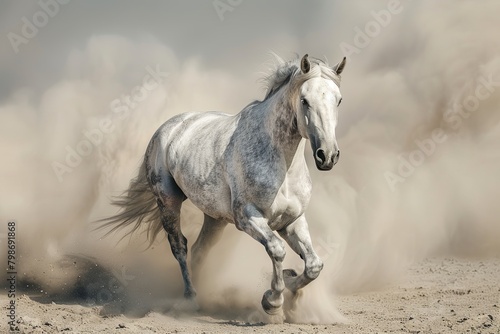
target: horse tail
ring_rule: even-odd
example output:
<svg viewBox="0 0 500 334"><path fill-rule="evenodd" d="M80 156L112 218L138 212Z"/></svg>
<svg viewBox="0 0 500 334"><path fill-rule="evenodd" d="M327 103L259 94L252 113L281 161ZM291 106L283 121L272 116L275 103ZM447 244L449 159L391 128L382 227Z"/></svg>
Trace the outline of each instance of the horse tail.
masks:
<svg viewBox="0 0 500 334"><path fill-rule="evenodd" d="M98 223L102 224L95 229L102 229L113 226L104 236L108 235L115 232L120 229L132 226L128 232L121 238L119 242L124 238L136 232L144 223L147 227L147 237L149 241L148 249L153 243L157 235L162 229L162 225L160 217L160 211L157 206L157 200L155 195L151 189L147 179L146 164L146 159L144 159L137 176L131 180L128 190L113 199L111 203L120 208L120 212L110 217L99 220Z"/></svg>

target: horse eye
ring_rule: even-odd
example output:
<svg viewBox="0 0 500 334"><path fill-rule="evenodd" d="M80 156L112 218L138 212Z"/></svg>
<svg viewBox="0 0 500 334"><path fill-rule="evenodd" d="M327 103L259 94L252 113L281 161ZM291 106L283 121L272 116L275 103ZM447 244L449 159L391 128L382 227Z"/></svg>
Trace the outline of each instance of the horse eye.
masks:
<svg viewBox="0 0 500 334"><path fill-rule="evenodd" d="M339 106L341 104L342 100L342 97L339 101L337 106Z"/></svg>
<svg viewBox="0 0 500 334"><path fill-rule="evenodd" d="M309 105L308 101L304 98L301 98L301 104L304 106L309 106Z"/></svg>

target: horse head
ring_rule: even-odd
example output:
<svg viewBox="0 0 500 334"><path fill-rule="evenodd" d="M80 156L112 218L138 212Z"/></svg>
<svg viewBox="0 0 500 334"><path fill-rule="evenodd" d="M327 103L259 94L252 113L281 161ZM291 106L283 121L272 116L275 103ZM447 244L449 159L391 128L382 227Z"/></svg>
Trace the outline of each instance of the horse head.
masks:
<svg viewBox="0 0 500 334"><path fill-rule="evenodd" d="M299 101L295 101L297 106L297 124L300 135L304 138L309 139L313 153L317 168L324 171L331 170L334 165L338 162L340 156L340 152L335 135L335 131L338 120L338 111L342 98L339 86L340 80L340 75L344 68L346 61L345 57L338 64L331 68L324 66L324 63L317 61L311 62L307 54L301 59L300 68L302 79L302 83L295 97Z"/></svg>

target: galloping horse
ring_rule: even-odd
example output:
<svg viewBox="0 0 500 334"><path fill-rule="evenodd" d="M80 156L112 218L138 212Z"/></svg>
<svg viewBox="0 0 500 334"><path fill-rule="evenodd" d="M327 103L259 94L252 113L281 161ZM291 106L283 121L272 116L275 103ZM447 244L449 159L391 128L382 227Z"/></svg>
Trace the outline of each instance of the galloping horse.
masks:
<svg viewBox="0 0 500 334"><path fill-rule="evenodd" d="M153 241L162 228L166 231L173 255L179 263L185 287L184 296L192 300L196 295L187 264L187 240L180 230L180 214L182 203L189 198L204 214L204 222L197 240L192 247L191 269L195 280L202 263L209 250L220 237L226 225L231 223L263 245L272 262L273 276L270 290L265 291L261 304L268 314L280 313L284 300L283 293L285 287L294 293L318 277L324 265L313 249L306 219L304 214L311 195L312 184L304 156L305 142L309 139L316 167L323 171L331 170L339 159L340 153L335 136L339 106L342 100L340 89L340 75L346 63L346 58L333 67L316 58L309 58L307 54L302 58L286 62L278 58L278 64L274 72L267 79L268 90L263 100L252 102L235 116L217 112L186 113L177 115L165 122L156 132L150 141L137 177L130 182L129 190L112 203L123 208L120 213L104 220L102 227L113 226L109 233L126 226L131 226L130 234L147 223L148 238ZM305 264L304 272L298 276L292 269L283 269L282 263L285 256L284 243L274 232L275 230L303 260Z"/></svg>

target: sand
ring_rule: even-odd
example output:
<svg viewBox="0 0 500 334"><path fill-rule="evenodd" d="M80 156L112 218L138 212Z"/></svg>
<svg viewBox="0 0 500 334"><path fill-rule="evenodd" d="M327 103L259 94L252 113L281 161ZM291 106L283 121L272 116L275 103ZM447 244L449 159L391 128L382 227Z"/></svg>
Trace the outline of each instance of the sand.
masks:
<svg viewBox="0 0 500 334"><path fill-rule="evenodd" d="M283 333L491 333L500 334L500 258L484 260L445 259L444 258L426 260L411 267L405 276L396 284L392 284L382 289L337 297L337 303L341 311L348 319L348 323L322 324L295 324L285 323L277 324L258 322L250 323L204 313L181 314L173 311L161 312L149 312L142 316L129 316L109 311L113 306L85 306L85 302L77 301L54 302L35 293L22 294L17 300L17 314L20 333L105 333ZM8 301L7 295L1 295L1 305L6 305ZM6 322L4 317L1 329L5 329Z"/></svg>

